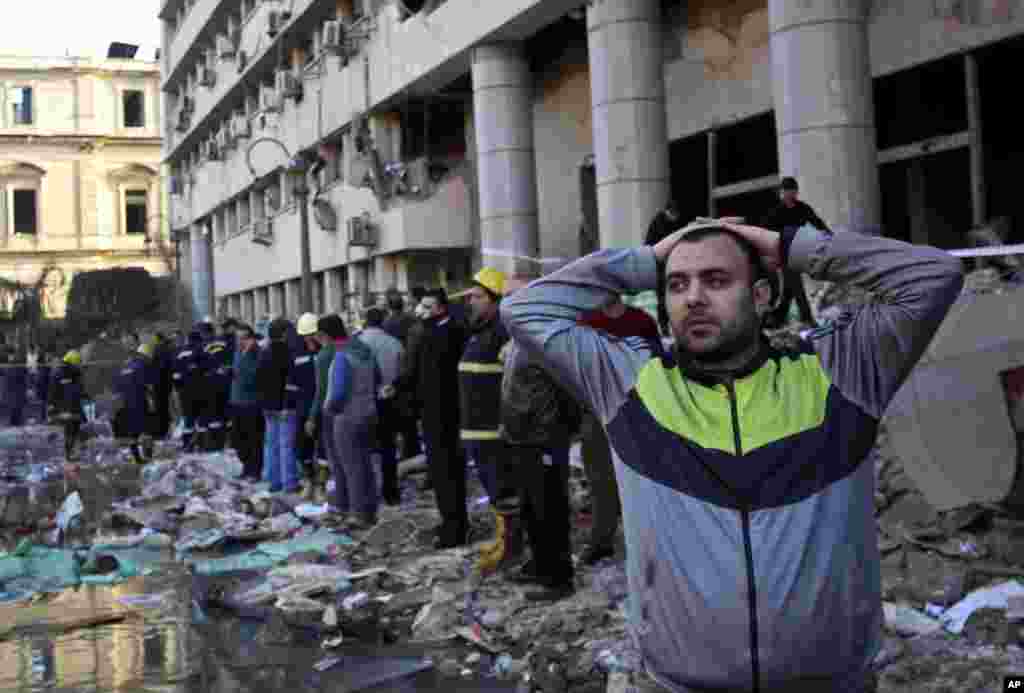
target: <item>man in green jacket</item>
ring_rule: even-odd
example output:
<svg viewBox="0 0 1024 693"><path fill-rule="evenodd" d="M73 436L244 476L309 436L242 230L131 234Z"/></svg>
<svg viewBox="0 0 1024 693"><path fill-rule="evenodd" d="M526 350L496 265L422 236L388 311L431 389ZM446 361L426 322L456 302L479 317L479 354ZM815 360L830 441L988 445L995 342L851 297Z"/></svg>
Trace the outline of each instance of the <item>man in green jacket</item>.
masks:
<svg viewBox="0 0 1024 693"><path fill-rule="evenodd" d="M861 693L872 690L872 664L881 644L882 611L880 565L874 509L874 465L868 463L882 414L956 300L964 280L960 261L943 251L849 230L829 236L809 226L779 233L726 220L699 220L650 247L597 251L505 299L500 310L511 335L593 411L608 434L622 500L630 600L629 621L647 671L661 689L677 693L716 690L799 693L825 691ZM816 330L791 354L775 351L761 333L762 320L771 309L774 291L768 272L790 269L818 279L870 290L877 300L849 310L836 322ZM603 305L612 294L654 290L664 274L663 300L677 346L670 355L644 338L616 338L578 323L580 315Z"/></svg>
<svg viewBox="0 0 1024 693"><path fill-rule="evenodd" d="M307 435L318 440L316 458L318 467L314 484L314 502L321 504L327 501L326 485L329 474L325 446L325 442L332 434L327 425L329 418L323 416L323 408L328 389L328 375L336 353L335 337L344 331L344 324L339 316L332 314L319 319L317 325L317 338L322 346L316 356L316 395L304 425Z"/></svg>

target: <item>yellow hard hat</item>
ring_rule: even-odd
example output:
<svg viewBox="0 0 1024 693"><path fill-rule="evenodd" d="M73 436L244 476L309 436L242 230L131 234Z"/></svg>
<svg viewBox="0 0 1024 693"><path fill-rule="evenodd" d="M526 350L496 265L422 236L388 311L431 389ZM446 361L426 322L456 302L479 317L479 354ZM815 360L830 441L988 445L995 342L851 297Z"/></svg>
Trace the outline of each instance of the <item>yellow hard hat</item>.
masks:
<svg viewBox="0 0 1024 693"><path fill-rule="evenodd" d="M66 353L63 359L64 363L77 366L81 365L82 359L80 352L76 350L71 350Z"/></svg>
<svg viewBox="0 0 1024 693"><path fill-rule="evenodd" d="M155 345L151 342L143 342L138 349L138 353L146 357L151 357L155 350Z"/></svg>
<svg viewBox="0 0 1024 693"><path fill-rule="evenodd" d="M304 313L298 320L296 331L299 336L310 336L316 334L318 330L318 318L315 314L309 313Z"/></svg>
<svg viewBox="0 0 1024 693"><path fill-rule="evenodd" d="M501 296L504 292L504 288L506 277L504 273L498 270L488 267L484 267L474 276L473 281L497 296Z"/></svg>

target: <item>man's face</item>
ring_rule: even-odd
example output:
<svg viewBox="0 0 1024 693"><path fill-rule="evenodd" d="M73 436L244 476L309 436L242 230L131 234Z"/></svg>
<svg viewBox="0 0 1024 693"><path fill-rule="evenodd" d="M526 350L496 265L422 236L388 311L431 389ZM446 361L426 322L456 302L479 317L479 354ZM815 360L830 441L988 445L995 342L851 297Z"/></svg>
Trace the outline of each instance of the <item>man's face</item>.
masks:
<svg viewBox="0 0 1024 693"><path fill-rule="evenodd" d="M666 304L673 333L680 348L701 360L711 362L722 361L741 353L759 339L760 317L770 306L771 290L767 281L762 279L753 285L752 269L747 255L733 239L724 235L714 235L699 241L680 243L670 255L666 270Z"/></svg>
<svg viewBox="0 0 1024 693"><path fill-rule="evenodd" d="M444 312L443 307L437 299L433 297L424 297L421 302L421 309L426 319L437 318L442 316Z"/></svg>
<svg viewBox="0 0 1024 693"><path fill-rule="evenodd" d="M258 342L253 332L243 331L238 334L238 341L239 347L242 351L249 352L256 348Z"/></svg>
<svg viewBox="0 0 1024 693"><path fill-rule="evenodd" d="M488 292L481 287L474 286L469 291L467 298L471 314L471 318L475 321L483 322L493 319L496 314L498 304L493 299Z"/></svg>
<svg viewBox="0 0 1024 693"><path fill-rule="evenodd" d="M798 199L798 191L791 189L784 189L780 191L780 196L783 203L788 206L792 206Z"/></svg>

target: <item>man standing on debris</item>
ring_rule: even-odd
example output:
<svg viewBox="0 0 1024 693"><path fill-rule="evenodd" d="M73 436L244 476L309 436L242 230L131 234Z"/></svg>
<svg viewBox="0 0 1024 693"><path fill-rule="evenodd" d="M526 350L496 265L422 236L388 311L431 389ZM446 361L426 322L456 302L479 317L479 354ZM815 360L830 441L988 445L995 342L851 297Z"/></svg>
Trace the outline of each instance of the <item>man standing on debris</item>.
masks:
<svg viewBox="0 0 1024 693"><path fill-rule="evenodd" d="M173 379L178 397L183 418L183 430L182 443L184 452L191 452L197 444L196 434L202 431L197 430L204 393L205 378L203 372L203 347L202 334L197 327L189 333L186 344L175 352L173 366Z"/></svg>
<svg viewBox="0 0 1024 693"><path fill-rule="evenodd" d="M157 333L154 337L155 350L153 356L153 362L158 374L158 378L155 390L157 413L155 427L155 438L165 438L170 432L171 422L171 413L170 400L173 387L173 375L174 351L172 342L162 333Z"/></svg>
<svg viewBox="0 0 1024 693"><path fill-rule="evenodd" d="M522 523L529 540L530 558L512 578L516 582L540 587L525 593L527 601L558 600L571 595L575 589L570 537L569 462L570 441L579 425L580 416L579 407L536 361L512 339L504 347L501 413L501 428L509 463L515 467L518 478ZM505 296L525 285L519 279L509 279L505 285Z"/></svg>
<svg viewBox="0 0 1024 693"><path fill-rule="evenodd" d="M323 408L329 387L329 376L336 352L336 340L344 338L346 333L344 323L338 315L330 314L319 319L317 325L317 338L320 343L320 349L315 359L316 369L316 395L304 425L307 435L314 436L318 439L318 450L326 460L328 466L321 466L319 460L314 491L314 502L321 504L326 502L326 487L330 466L335 458L333 454L333 418L324 415Z"/></svg>
<svg viewBox="0 0 1024 693"><path fill-rule="evenodd" d="M264 481L269 482L271 493L296 493L299 489L298 471L296 466L294 445L297 422L295 409L290 407L286 387L291 366L292 351L288 343L289 322L281 317L270 322L269 331L270 345L260 352L257 372L257 376L265 420L264 449L263 455L264 467Z"/></svg>
<svg viewBox="0 0 1024 693"><path fill-rule="evenodd" d="M592 523L589 542L581 553L580 560L587 565L593 565L603 559L614 555L614 544L622 511L611 452L607 436L598 418L589 411L584 417L582 428L582 454L585 471L590 485L592 509ZM609 298L608 303L600 309L583 316L581 323L618 339L637 337L656 343L660 340L658 328L653 319L644 311L637 308L626 306L618 293Z"/></svg>
<svg viewBox="0 0 1024 693"><path fill-rule="evenodd" d="M761 222L762 227L780 233L787 229L798 229L808 224L827 234L831 233L824 221L818 216L811 206L799 199L799 187L795 178L786 177L781 180L779 195L780 199L779 203ZM783 270L783 295L779 306L770 313L770 320L774 325L783 326L788 322L790 308L794 299L797 303L801 322L811 326L816 326L809 300L800 273L790 270Z"/></svg>
<svg viewBox="0 0 1024 693"><path fill-rule="evenodd" d="M230 396L231 372L233 361L233 325L231 339L216 335L213 325L209 323L203 323L204 341L203 354L204 394L201 405L199 430L205 431L199 443L201 449L208 451L223 450L226 441L227 429L227 409Z"/></svg>
<svg viewBox="0 0 1024 693"><path fill-rule="evenodd" d="M378 421L376 435L376 448L381 458L382 496L385 503L392 506L399 505L401 499L397 473L398 462L396 441L401 425L400 413L395 406L395 391L394 384L398 377L404 350L401 342L383 329L384 313L382 309L374 307L366 311L366 326L358 338L372 350L381 378L381 386L378 396Z"/></svg>
<svg viewBox="0 0 1024 693"><path fill-rule="evenodd" d="M156 414L155 387L156 383L155 372L150 368L149 360L154 352L151 342L138 347L136 355L128 360L117 373L114 380L115 410L112 427L115 438L127 441L134 461L139 464L144 464L148 458L148 444L140 446L140 440L144 436L148 436L152 426L152 419Z"/></svg>
<svg viewBox="0 0 1024 693"><path fill-rule="evenodd" d="M258 380L259 348L257 335L249 325L241 325L236 330L238 344L235 355L230 403L233 419L232 434L232 444L243 465L243 476L251 481L259 481L261 477L265 426Z"/></svg>
<svg viewBox="0 0 1024 693"><path fill-rule="evenodd" d="M377 421L377 396L380 380L380 372L370 348L359 339L349 338L343 323L340 336L335 341L336 353L329 372L328 389L324 405L325 416L332 417L333 453L332 459L335 481L335 492L331 512L342 517L355 529L366 529L376 524L379 498L371 456L373 442L372 438Z"/></svg>
<svg viewBox="0 0 1024 693"><path fill-rule="evenodd" d="M515 470L509 458L507 447L501 435L502 373L501 351L508 341L508 334L498 318L498 309L505 282L504 273L485 266L473 277L473 285L468 291L470 335L458 365L461 425L461 439L468 456L475 460L479 474L489 498L495 521L495 540L481 550L478 566L482 573L487 574L518 558L522 553L523 539L517 483L511 478Z"/></svg>
<svg viewBox="0 0 1024 693"><path fill-rule="evenodd" d="M466 340L464 330L448 315L448 297L444 289L434 289L428 292L421 303L425 316L424 332L419 341L410 371L401 377L396 389L414 392L422 407L422 420L430 476L442 520L434 548L446 549L466 544L469 529L466 502L466 463L459 449L459 399L458 366Z"/></svg>
<svg viewBox="0 0 1024 693"><path fill-rule="evenodd" d="M320 345L316 337L318 329L318 317L311 313L306 313L299 317L296 329L297 335L303 342L301 350L292 355L293 360L286 387L290 404L296 411L299 424L296 428L295 448L298 468L304 480L302 496L307 500L314 500L317 473L316 460L316 428L310 433L304 423L308 421L316 396L317 386L316 358Z"/></svg>
<svg viewBox="0 0 1024 693"><path fill-rule="evenodd" d="M50 420L62 422L64 432L66 461L73 461L75 457L75 449L85 416L83 404L87 397L82 384L81 355L76 349L65 353L62 364L54 374L48 399Z"/></svg>
<svg viewBox="0 0 1024 693"><path fill-rule="evenodd" d="M409 361L413 356L417 338L422 335L423 323L415 313L425 293L423 287L414 287L410 292L414 310L406 311L402 296L396 290L388 293L389 314L382 326L383 330L400 341L404 349L400 371L406 373L409 369ZM414 401L404 393L397 393L389 405L397 418L398 431L402 438L401 459L407 459L419 455L421 450L418 427L418 413Z"/></svg>
<svg viewBox="0 0 1024 693"><path fill-rule="evenodd" d="M880 568L873 500L874 465L862 464L874 443L881 415L959 294L964 279L960 262L943 251L852 231L829 236L809 228L779 233L715 219L679 229L653 247L595 252L508 298L501 311L510 333L591 407L608 433L624 506L631 622L649 674L667 690L869 691L872 662L881 644ZM798 353L776 353L760 333L774 296L766 271L782 268L808 273L816 279L871 289L879 301L857 308L843 322L815 331ZM642 339L618 339L578 323L580 315L603 305L616 293L651 290L661 272L666 276L664 299L677 345L666 355Z"/></svg>

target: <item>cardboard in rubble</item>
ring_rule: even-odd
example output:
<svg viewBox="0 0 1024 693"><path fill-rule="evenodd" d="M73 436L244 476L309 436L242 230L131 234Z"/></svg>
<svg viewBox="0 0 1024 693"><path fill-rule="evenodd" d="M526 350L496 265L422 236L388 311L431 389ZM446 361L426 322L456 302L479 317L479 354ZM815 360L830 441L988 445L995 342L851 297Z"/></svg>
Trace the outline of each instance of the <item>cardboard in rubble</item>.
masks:
<svg viewBox="0 0 1024 693"><path fill-rule="evenodd" d="M1024 494L1016 488L1024 486L1018 478L1021 463L1021 443L1024 438L1024 334L1024 289L1007 284L1000 293L962 293L939 329L920 362L899 391L886 414L885 423L893 449L907 473L934 507L940 511L975 503L1024 503Z"/></svg>

